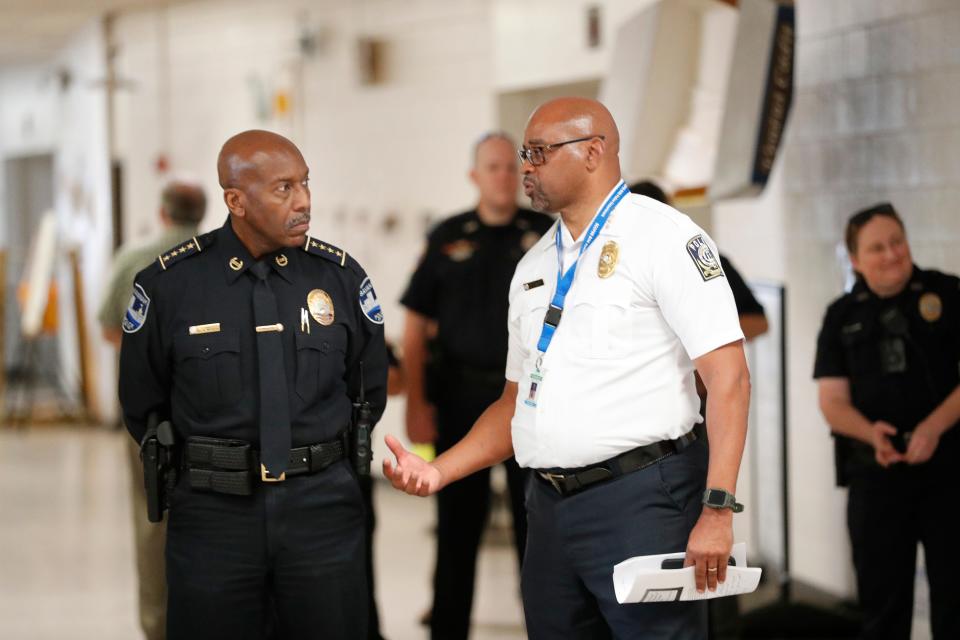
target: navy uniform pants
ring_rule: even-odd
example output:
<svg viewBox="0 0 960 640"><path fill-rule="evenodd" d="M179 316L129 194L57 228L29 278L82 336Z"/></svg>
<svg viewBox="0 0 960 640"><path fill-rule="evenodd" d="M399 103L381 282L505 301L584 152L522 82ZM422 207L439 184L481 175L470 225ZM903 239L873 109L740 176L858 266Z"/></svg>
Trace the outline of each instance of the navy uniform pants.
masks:
<svg viewBox="0 0 960 640"><path fill-rule="evenodd" d="M522 575L522 589L528 636L532 640L666 639L701 640L707 636L707 614L705 601L618 605L612 579L614 565L633 556L685 551L688 536L700 515L707 467L706 443L699 440L680 453L671 455L648 467L564 498L539 477L532 478L527 491L528 539Z"/></svg>
<svg viewBox="0 0 960 640"><path fill-rule="evenodd" d="M486 469L451 484L437 494L437 555L434 579L434 599L431 614L431 639L436 640L464 640L468 637L474 593L477 556L490 507L490 470ZM453 446L464 436L487 407L501 395L503 383L492 385L464 384L459 392L454 385L437 409L438 437L436 447L438 455ZM518 560L521 564L526 537L526 514L524 504L524 490L528 474L512 459L505 461Z"/></svg>
<svg viewBox="0 0 960 640"><path fill-rule="evenodd" d="M368 600L365 565L365 515L361 489L347 462L341 460L319 474L293 477L279 483L257 484L253 496L236 496L192 491L182 478L173 494L169 514L167 547L168 605L168 637L172 640L262 640L266 627L275 625L272 638L323 638L327 640L367 640Z"/></svg>
<svg viewBox="0 0 960 640"><path fill-rule="evenodd" d="M861 638L866 639L909 640L911 633L917 548L918 543L923 544L930 591L930 618L934 640L960 638L960 589L956 584L960 569L960 556L956 548L957 532L955 524L956 475L954 470L940 469L938 474L926 464L919 468L908 468L898 465L890 470L875 469L863 472L851 480L848 497L848 525L857 579L859 599L864 618Z"/></svg>

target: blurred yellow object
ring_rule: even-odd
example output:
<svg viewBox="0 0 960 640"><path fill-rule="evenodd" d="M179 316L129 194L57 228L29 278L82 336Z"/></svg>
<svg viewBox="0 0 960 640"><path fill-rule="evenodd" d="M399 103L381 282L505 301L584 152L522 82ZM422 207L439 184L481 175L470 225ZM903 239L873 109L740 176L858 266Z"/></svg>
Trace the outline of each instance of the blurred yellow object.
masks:
<svg viewBox="0 0 960 640"><path fill-rule="evenodd" d="M56 282L51 281L49 288L46 306L43 315L41 329L42 332L48 334L56 334L58 327L58 310L57 299L58 299ZM17 299L21 309L23 309L28 297L29 289L28 283L24 282L19 284L17 291Z"/></svg>
<svg viewBox="0 0 960 640"><path fill-rule="evenodd" d="M290 99L288 94L284 91L277 91L274 97L274 111L276 116L283 116L287 114L290 108Z"/></svg>
<svg viewBox="0 0 960 640"><path fill-rule="evenodd" d="M433 444L413 444L410 449L411 452L426 460L424 461L430 462L434 460L436 456L436 451Z"/></svg>

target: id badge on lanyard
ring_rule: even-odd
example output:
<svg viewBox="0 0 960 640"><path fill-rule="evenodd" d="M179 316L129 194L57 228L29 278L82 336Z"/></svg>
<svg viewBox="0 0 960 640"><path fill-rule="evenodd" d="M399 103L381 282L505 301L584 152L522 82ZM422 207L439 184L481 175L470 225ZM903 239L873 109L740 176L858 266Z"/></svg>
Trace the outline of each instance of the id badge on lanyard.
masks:
<svg viewBox="0 0 960 640"><path fill-rule="evenodd" d="M573 283L577 267L583 255L596 239L614 209L629 191L622 179L607 199L601 206L590 227L576 259L565 274L562 270L563 251L561 227L558 223L555 235L555 241L558 263L558 273L556 290L546 313L537 347L539 353L535 368L529 375L528 395L523 401L525 405L533 408L537 407L538 398L541 394L546 373L543 366L543 360L561 320L566 297Z"/></svg>

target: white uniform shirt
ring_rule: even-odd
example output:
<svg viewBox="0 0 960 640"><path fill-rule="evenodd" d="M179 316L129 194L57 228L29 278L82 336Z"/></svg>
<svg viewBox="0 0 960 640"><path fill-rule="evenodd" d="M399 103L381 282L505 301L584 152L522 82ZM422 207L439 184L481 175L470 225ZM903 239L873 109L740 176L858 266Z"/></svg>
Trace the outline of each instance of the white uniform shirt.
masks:
<svg viewBox="0 0 960 640"><path fill-rule="evenodd" d="M558 266L555 235L558 225L563 235L563 272L577 259L585 232L576 243L560 219L519 262L509 292L509 347L505 378L519 384L511 435L518 464L534 468L574 468L595 463L646 444L683 435L701 420L692 360L726 344L743 339L731 290L719 267L717 249L711 239L685 215L664 204L643 196L627 194L614 210L596 239L583 255L564 305L563 316L540 366L543 378L530 405L531 376L540 353L537 349L545 314L556 289ZM619 256L612 275L602 279L598 273L601 256L607 243L615 243Z"/></svg>

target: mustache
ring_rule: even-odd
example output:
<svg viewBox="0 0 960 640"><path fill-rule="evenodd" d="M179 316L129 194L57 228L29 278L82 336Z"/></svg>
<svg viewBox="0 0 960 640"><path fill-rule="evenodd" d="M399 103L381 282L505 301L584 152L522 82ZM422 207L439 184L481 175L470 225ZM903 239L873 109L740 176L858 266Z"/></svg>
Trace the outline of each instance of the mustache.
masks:
<svg viewBox="0 0 960 640"><path fill-rule="evenodd" d="M308 211L307 213L301 214L288 221L286 226L289 229L299 225L309 223L311 219L311 215Z"/></svg>

